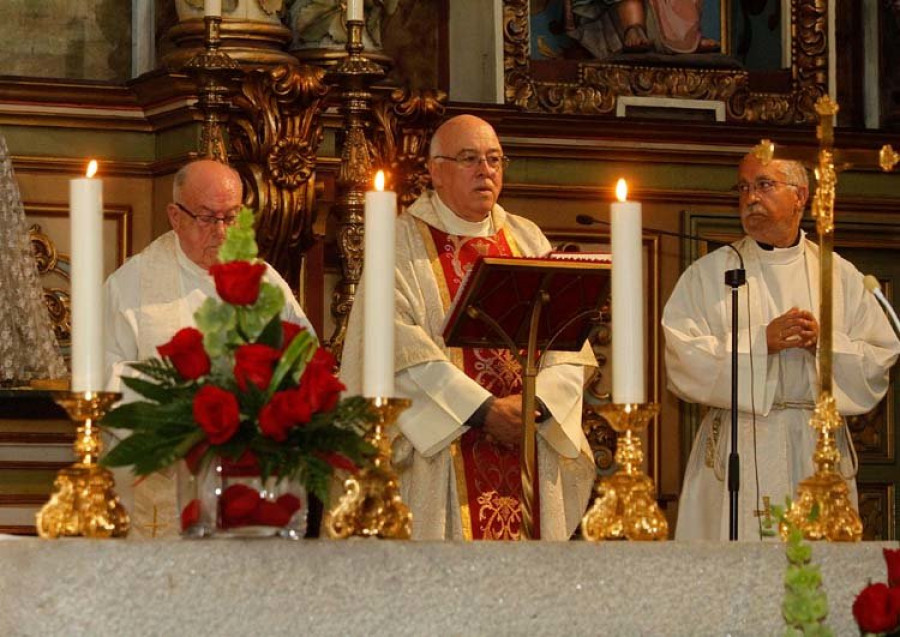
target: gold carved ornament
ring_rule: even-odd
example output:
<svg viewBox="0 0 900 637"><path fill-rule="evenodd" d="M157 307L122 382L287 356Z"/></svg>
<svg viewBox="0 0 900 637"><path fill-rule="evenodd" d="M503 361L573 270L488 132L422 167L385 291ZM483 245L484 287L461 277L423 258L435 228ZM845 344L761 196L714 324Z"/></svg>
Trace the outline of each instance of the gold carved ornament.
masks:
<svg viewBox="0 0 900 637"><path fill-rule="evenodd" d="M38 275L43 278L51 274L61 276L64 280L69 280L68 262L65 258L61 258L51 238L44 232L39 224L33 224L28 231L37 267ZM43 297L50 315L53 332L58 344L63 348L67 348L71 338L71 302L69 290L58 287L49 287L43 286Z"/></svg>
<svg viewBox="0 0 900 637"><path fill-rule="evenodd" d="M567 114L614 114L618 96L651 96L724 101L729 120L735 121L791 124L815 121L815 101L827 92L827 3L823 0L792 0L791 21L792 40L791 89L788 93L755 93L750 90L750 74L743 70L683 67L660 67L584 61L579 63L576 81L539 81L534 78L530 66L530 0L504 0L503 18L505 90L505 101L525 110Z"/></svg>
<svg viewBox="0 0 900 637"><path fill-rule="evenodd" d="M394 90L373 105L372 149L375 168L384 170L391 178L391 186L397 193L401 209L409 206L430 184L426 165L430 140L444 114L447 95L442 91L411 91L405 88Z"/></svg>
<svg viewBox="0 0 900 637"><path fill-rule="evenodd" d="M283 65L268 69L256 69L248 72L232 102L233 108L228 127L232 162L245 183L245 205L257 211L256 230L261 256L283 275L293 289L298 289L304 252L312 246L316 239L313 232L315 171L317 152L323 136L320 118L324 100L329 88L323 81L324 73L320 68Z"/></svg>

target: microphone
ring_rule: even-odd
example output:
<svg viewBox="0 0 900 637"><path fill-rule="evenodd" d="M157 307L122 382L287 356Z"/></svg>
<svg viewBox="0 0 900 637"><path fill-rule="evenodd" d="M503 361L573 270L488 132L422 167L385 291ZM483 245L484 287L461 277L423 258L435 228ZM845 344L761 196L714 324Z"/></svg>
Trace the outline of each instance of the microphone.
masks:
<svg viewBox="0 0 900 637"><path fill-rule="evenodd" d="M710 241L709 238L689 234L685 233L675 232L648 227L647 230L656 233L679 238L685 238L700 241ZM575 219L578 224L583 225L598 225L611 226L609 222L584 214L578 214ZM744 270L744 263L741 253L732 245L726 242L725 246L733 250L739 259L740 265L740 270Z"/></svg>
<svg viewBox="0 0 900 637"><path fill-rule="evenodd" d="M881 290L879 282L873 275L869 274L864 277L864 285L866 289L874 295L890 319L892 326L896 334L900 337L900 321L895 311Z"/></svg>

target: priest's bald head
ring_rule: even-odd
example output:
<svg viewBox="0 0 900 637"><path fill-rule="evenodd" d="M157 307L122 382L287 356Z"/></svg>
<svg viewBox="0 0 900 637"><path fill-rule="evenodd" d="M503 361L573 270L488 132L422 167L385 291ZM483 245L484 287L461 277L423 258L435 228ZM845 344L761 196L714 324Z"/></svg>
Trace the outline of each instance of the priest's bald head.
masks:
<svg viewBox="0 0 900 637"><path fill-rule="evenodd" d="M496 202L502 187L504 169L508 161L504 155L495 131L486 121L471 115L460 115L449 120L439 127L432 138L429 154L428 167L434 189L442 201L458 216L468 221L481 221L487 217Z"/></svg>
<svg viewBox="0 0 900 637"><path fill-rule="evenodd" d="M764 163L751 153L745 156L739 164L737 190L740 197L739 207L744 231L757 242L783 248L793 245L798 241L800 224L809 193L807 172L800 163L788 160L774 160Z"/></svg>
<svg viewBox="0 0 900 637"><path fill-rule="evenodd" d="M173 188L173 200L167 207L167 213L170 223L178 238L180 246L187 257L206 270L217 261L219 247L224 242L226 228L234 223L242 203L242 183L237 172L225 164L211 160L204 159L191 162L180 169L175 176Z"/></svg>

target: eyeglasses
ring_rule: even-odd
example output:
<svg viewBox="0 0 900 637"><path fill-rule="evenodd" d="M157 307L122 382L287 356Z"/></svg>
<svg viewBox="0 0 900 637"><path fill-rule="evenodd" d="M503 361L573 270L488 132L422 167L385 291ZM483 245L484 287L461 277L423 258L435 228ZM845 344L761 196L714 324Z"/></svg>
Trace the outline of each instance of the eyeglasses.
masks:
<svg viewBox="0 0 900 637"><path fill-rule="evenodd" d="M500 154L493 154L483 155L470 151L463 151L455 156L434 155L431 159L442 159L454 161L460 166L467 169L473 169L484 161L489 168L496 171L504 170L509 167L510 157Z"/></svg>
<svg viewBox="0 0 900 637"><path fill-rule="evenodd" d="M736 184L732 187L732 191L736 192L740 196L747 196L752 192L756 192L762 195L767 195L774 191L778 185L782 185L792 187L798 187L798 185L793 183L765 178L757 179L753 184L744 182Z"/></svg>
<svg viewBox="0 0 900 637"><path fill-rule="evenodd" d="M237 215L229 214L223 217L220 217L212 215L199 215L194 213L181 204L175 201L175 205L182 211L188 215L198 223L201 227L209 227L214 226L220 222L226 227L232 226L236 223Z"/></svg>

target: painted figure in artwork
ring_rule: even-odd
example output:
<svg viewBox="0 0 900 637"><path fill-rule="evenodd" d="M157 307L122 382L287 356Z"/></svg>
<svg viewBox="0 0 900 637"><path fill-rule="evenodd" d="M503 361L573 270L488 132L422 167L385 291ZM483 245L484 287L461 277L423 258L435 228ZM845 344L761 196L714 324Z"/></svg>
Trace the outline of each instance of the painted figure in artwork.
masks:
<svg viewBox="0 0 900 637"><path fill-rule="evenodd" d="M650 52L675 54L715 52L720 49L719 41L703 36L700 29L703 0L564 0L564 15L566 34L577 41L598 59L617 53L646 53Z"/></svg>

